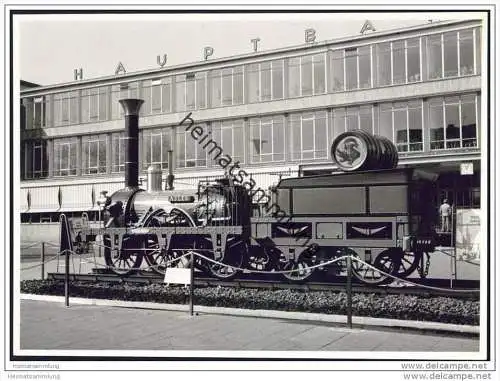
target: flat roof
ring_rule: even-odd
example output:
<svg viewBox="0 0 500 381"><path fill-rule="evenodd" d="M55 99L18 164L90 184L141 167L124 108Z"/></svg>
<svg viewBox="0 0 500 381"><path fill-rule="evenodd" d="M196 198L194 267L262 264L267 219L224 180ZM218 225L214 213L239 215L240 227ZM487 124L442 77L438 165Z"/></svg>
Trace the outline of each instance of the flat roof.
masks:
<svg viewBox="0 0 500 381"><path fill-rule="evenodd" d="M145 76L157 77L163 75L175 75L178 71L199 69L205 67L210 70L210 66L218 67L217 65L243 60L254 58L262 58L275 55L327 48L335 48L330 45L339 45L347 43L358 43L362 41L403 34L414 32L420 32L450 26L454 26L466 24L475 24L483 20L477 19L468 19L466 20L458 20L431 22L415 26L372 32L369 33L327 40L321 42L307 43L288 47L248 53L219 58L193 62L161 68L138 71L116 75L112 75L43 86L39 86L36 88L25 89L21 91L21 96L35 95L41 92L46 92L53 90L70 91L67 89L73 87L78 88L90 86L103 82L108 82L111 84L127 83L131 81L138 80Z"/></svg>

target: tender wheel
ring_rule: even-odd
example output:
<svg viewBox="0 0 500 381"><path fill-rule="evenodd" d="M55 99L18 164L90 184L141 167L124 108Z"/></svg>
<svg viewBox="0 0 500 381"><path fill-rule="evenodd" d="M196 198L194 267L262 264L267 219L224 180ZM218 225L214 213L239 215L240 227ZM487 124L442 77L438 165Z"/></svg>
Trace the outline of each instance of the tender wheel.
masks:
<svg viewBox="0 0 500 381"><path fill-rule="evenodd" d="M244 258L247 252L247 245L236 237L228 239L224 257L216 261L225 264L216 264L212 262L208 265L209 272L214 276L220 279L227 280L234 279L239 274L244 262Z"/></svg>
<svg viewBox="0 0 500 381"><path fill-rule="evenodd" d="M399 259L394 263L399 263L399 267L395 270L394 275L400 278L405 278L412 274L417 268L422 258L423 254L422 252L405 252L401 251L397 254Z"/></svg>
<svg viewBox="0 0 500 381"><path fill-rule="evenodd" d="M376 256L375 260L368 266L363 263L353 259L352 262L352 272L355 277L365 284L374 285L381 285L389 282L393 279L387 274L393 274L395 266L393 257L389 250L386 250ZM345 254L358 258L360 257L353 249L347 249Z"/></svg>
<svg viewBox="0 0 500 381"><path fill-rule="evenodd" d="M130 274L139 270L143 258L142 247L142 243L138 242L136 238L132 237L124 237L123 240L121 249L115 250L111 250L111 242L109 237L105 237L103 241L105 247L104 254L106 264L115 274L123 276Z"/></svg>
<svg viewBox="0 0 500 381"><path fill-rule="evenodd" d="M289 271L294 270L291 272L282 273L282 276L286 279L295 282L302 282L310 278L314 271L314 269L309 269L313 264L311 256L307 253L302 253L296 261L291 260L285 263L281 268L282 271Z"/></svg>

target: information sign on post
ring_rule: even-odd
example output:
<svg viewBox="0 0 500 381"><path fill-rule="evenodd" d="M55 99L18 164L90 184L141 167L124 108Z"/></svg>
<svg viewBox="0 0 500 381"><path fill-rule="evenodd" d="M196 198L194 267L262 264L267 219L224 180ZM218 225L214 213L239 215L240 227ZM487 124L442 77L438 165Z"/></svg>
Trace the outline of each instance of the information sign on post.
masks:
<svg viewBox="0 0 500 381"><path fill-rule="evenodd" d="M171 268L167 267L164 280L164 283L169 284L182 284L186 286L191 285L191 272L190 268Z"/></svg>
<svg viewBox="0 0 500 381"><path fill-rule="evenodd" d="M465 163L461 163L460 166L460 171L461 175L473 175L474 173L474 167L472 162L467 162Z"/></svg>

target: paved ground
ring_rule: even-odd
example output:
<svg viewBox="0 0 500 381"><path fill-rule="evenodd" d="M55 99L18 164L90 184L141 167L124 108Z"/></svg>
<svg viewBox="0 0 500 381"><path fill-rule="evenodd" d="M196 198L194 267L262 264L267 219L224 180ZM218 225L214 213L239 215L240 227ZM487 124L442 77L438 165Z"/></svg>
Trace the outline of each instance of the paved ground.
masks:
<svg viewBox="0 0 500 381"><path fill-rule="evenodd" d="M350 330L330 324L287 320L203 314L191 317L185 312L102 306L76 305L66 308L63 303L27 300L21 300L20 349L58 349L173 350L240 350L281 351L345 351L472 352L479 352L479 337L399 331L356 329Z"/></svg>

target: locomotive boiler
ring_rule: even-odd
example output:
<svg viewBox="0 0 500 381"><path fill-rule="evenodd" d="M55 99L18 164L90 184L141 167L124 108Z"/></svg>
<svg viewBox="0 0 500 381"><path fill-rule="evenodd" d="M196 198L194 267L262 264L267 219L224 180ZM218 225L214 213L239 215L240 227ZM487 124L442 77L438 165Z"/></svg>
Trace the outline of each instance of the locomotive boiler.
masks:
<svg viewBox="0 0 500 381"><path fill-rule="evenodd" d="M116 274L124 275L139 270L144 262L151 271L165 273L167 267L190 266L188 253L195 252L195 267L221 279L232 279L242 270L280 273L288 281L306 281L314 272L323 271L326 275L337 276L345 273L345 260L334 260L347 255L361 259L353 262L353 273L362 283L379 284L390 280L391 275L405 278L415 271L425 253L433 250L433 234L430 229L432 213L428 196L433 185L431 176L412 169L397 169L397 150L388 139L374 136L362 131L351 131L339 135L332 144L331 157L343 173L283 179L269 192L264 215L253 216L252 196L257 192L228 176L211 182L203 181L193 190L173 190L172 157L169 158L169 172L166 189L162 191L162 173L158 165L148 168L148 189L141 189L138 184L138 115L143 100L128 99L119 101L125 111L126 142L125 187L99 201L107 216L104 228L97 229L84 226L79 234L86 241L93 241L97 235L102 236L106 265Z"/></svg>

